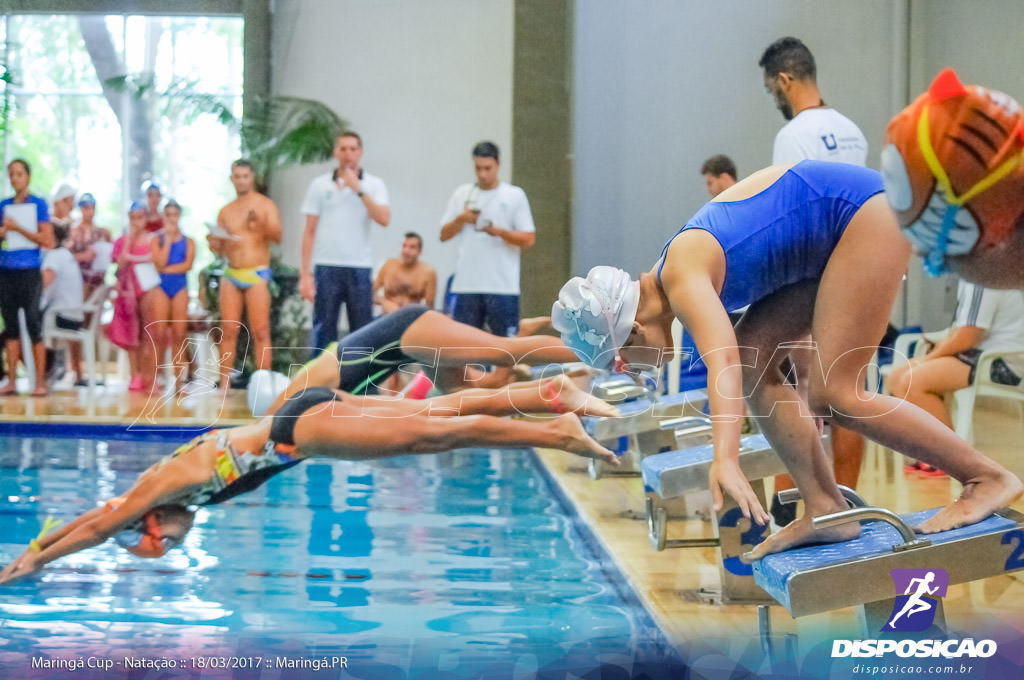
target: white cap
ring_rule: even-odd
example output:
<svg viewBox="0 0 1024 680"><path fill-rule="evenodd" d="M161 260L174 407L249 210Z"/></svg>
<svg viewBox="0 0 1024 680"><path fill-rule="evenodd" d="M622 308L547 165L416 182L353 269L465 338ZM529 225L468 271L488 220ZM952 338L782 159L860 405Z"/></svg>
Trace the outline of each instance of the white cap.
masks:
<svg viewBox="0 0 1024 680"><path fill-rule="evenodd" d="M610 266L598 266L591 269L586 278L574 277L562 287L557 301L552 305L552 326L560 332L564 344L573 350L581 360L593 366L602 367L611 363L630 334L639 304L639 282L632 280L628 273L621 269Z"/></svg>
<svg viewBox="0 0 1024 680"><path fill-rule="evenodd" d="M52 192L52 201L56 202L69 197L74 197L77 192L77 187L69 180L65 179L60 181L54 188Z"/></svg>

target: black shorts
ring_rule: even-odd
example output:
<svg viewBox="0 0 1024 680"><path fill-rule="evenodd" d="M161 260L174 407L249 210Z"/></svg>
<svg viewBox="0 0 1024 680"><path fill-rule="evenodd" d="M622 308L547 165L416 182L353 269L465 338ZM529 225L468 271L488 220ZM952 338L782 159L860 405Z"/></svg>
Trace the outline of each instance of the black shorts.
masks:
<svg viewBox="0 0 1024 680"><path fill-rule="evenodd" d="M990 375L990 379L996 383L1011 386L1015 386L1021 383L1022 378L1015 373L1001 358L997 358L992 364ZM973 348L957 354L956 358L970 367L969 379L968 384L970 385L974 383L978 360L982 353L981 349Z"/></svg>
<svg viewBox="0 0 1024 680"><path fill-rule="evenodd" d="M55 324L58 329L77 331L83 327L84 323L83 321L72 320L57 314L55 320Z"/></svg>
<svg viewBox="0 0 1024 680"><path fill-rule="evenodd" d="M42 314L40 308L40 299L42 291L42 276L40 268L27 268L25 269L0 269L0 315L3 319L4 327L2 337L5 341L20 338L18 310L23 308L28 335L34 344L42 340Z"/></svg>

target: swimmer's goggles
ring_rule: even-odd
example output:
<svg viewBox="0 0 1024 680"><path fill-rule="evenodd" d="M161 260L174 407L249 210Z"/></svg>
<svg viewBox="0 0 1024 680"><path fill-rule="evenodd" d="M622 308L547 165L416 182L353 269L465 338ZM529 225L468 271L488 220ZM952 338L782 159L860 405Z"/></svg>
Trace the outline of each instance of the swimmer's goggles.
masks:
<svg viewBox="0 0 1024 680"><path fill-rule="evenodd" d="M956 214L963 205L999 182L1014 170L1024 155L1024 151L1013 155L959 196L954 191L949 177L937 156L930 141L930 129L928 117L929 105L925 104L922 109L917 128L918 143L924 160L943 193L943 197L947 205L941 228L931 249L927 252L924 265L929 275L936 277L948 272L945 261L951 234L956 226Z"/></svg>
<svg viewBox="0 0 1024 680"><path fill-rule="evenodd" d="M178 546L182 543L182 538L163 536L158 522L154 514L150 510L132 526L115 534L113 538L117 544L129 552L139 557L152 558L161 557L171 549ZM109 500L106 506L108 510L112 510L120 505L122 498Z"/></svg>

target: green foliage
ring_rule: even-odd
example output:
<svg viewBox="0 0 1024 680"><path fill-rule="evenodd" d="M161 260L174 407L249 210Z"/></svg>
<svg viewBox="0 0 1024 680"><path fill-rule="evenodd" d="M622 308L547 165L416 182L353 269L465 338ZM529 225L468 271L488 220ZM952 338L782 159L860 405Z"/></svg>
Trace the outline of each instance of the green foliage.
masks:
<svg viewBox="0 0 1024 680"><path fill-rule="evenodd" d="M247 99L245 111L241 117L236 116L228 97L196 91L197 82L181 79L174 79L167 88L159 92L152 73L122 75L106 80L105 84L116 91L126 93L138 99L156 97L165 104L167 114L175 113L189 119L202 115L210 115L240 136L243 155L253 163L260 189L264 188L275 170L291 165L321 162L331 158L336 137L349 125L329 107L318 101L304 98L279 96L252 96Z"/></svg>

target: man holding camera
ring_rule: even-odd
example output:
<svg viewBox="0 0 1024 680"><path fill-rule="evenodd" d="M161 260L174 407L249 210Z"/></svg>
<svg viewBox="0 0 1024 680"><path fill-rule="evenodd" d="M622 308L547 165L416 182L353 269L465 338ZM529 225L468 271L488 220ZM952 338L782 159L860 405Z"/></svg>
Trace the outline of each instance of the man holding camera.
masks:
<svg viewBox="0 0 1024 680"><path fill-rule="evenodd" d="M521 188L498 180L499 151L495 143L484 141L475 146L472 152L477 182L459 186L452 195L443 218L440 238L443 243L459 236L460 244L451 291L456 294L453 319L501 336L516 335L519 320L520 251L535 244L535 228L527 196Z"/></svg>

